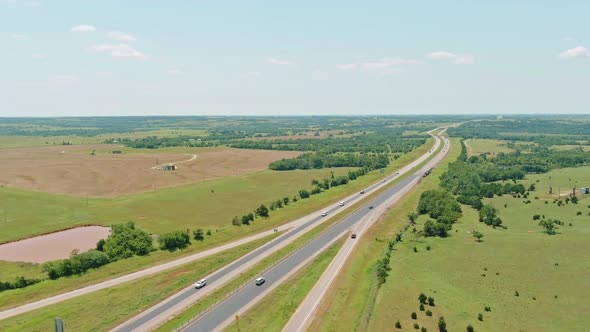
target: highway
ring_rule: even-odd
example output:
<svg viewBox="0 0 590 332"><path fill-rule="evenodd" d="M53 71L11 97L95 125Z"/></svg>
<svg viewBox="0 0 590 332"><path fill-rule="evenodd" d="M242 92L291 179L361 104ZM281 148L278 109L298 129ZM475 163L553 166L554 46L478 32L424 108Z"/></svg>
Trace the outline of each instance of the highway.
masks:
<svg viewBox="0 0 590 332"><path fill-rule="evenodd" d="M348 233L369 215L376 216L376 209L369 209L369 206L378 207L382 212L391 198L407 191L417 183L427 169L431 168L432 162L421 169L406 177L371 200L312 240L300 249L276 265L265 273L266 282L260 286L255 285L254 281L240 289L217 306L206 312L188 325L181 331L212 331L221 329L229 324L237 313L242 312L253 305L274 288L301 267L312 258L344 234ZM378 183L366 189L367 193L375 188ZM437 137L437 147L441 140ZM447 148L442 148L445 154ZM435 147L430 151L436 151Z"/></svg>
<svg viewBox="0 0 590 332"><path fill-rule="evenodd" d="M321 210L329 212L327 217L320 217L320 211L306 217L302 222L284 234L209 275L204 277L207 281L207 286L200 289L189 286L177 293L113 329L118 332L139 331L149 331L160 325L171 317L225 284L263 259L292 242L322 222L329 219L337 212L343 209L337 202ZM367 195L385 186L427 159L432 154L428 152L394 174L386 177L366 188L364 196L358 193L349 196L343 200L346 206L353 204L362 199ZM435 143L431 151L435 151L441 143L440 139L435 136ZM358 215L352 214L358 217L364 215L365 211L357 211ZM339 222L338 225L348 225L348 223ZM401 183L407 183L408 179L404 179ZM337 230L349 226L339 226ZM346 220L353 220L349 216ZM329 236L334 236L331 232Z"/></svg>

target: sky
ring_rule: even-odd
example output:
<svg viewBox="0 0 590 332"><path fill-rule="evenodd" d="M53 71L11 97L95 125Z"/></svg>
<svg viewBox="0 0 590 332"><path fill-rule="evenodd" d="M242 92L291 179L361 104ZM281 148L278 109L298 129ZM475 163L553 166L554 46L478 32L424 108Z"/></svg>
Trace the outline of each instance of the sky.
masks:
<svg viewBox="0 0 590 332"><path fill-rule="evenodd" d="M0 0L0 116L213 115L458 114L506 114L527 113L590 114L590 1L442 1L254 1L130 1Z"/></svg>

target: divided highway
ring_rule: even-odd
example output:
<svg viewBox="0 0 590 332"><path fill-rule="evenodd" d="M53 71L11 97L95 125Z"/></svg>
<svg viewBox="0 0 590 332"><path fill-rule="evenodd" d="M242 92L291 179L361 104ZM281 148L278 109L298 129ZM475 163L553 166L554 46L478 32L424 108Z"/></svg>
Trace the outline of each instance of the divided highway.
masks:
<svg viewBox="0 0 590 332"><path fill-rule="evenodd" d="M321 217L319 212L306 216L293 228L277 238L222 268L207 276L203 276L207 281L207 287L196 289L191 285L112 330L117 332L140 331L149 331L162 324L176 314L182 311L198 300L211 293L254 265L283 247L291 243L304 234L331 217L338 211L344 209L337 202L322 210L328 213L327 217ZM431 151L435 151L440 145L441 141L439 137L435 136L435 144L431 150L400 170L395 174L385 177L378 182L364 189L366 195L379 189L406 173L430 157ZM345 206L353 204L364 198L364 195L356 193L343 200ZM341 233L341 228L351 226L347 223L340 222L336 225L346 225L335 228ZM352 214L358 217L364 215L365 211L357 211ZM407 184L408 179L404 179L401 183ZM335 236L332 232L327 236ZM346 220L353 220L349 216ZM318 249L314 247L311 252ZM268 281L268 285L273 283Z"/></svg>
<svg viewBox="0 0 590 332"><path fill-rule="evenodd" d="M265 273L266 282L259 286L252 282L239 290L217 306L206 312L181 330L193 332L220 330L232 322L236 314L243 312L252 306L299 269L343 235L352 231L356 232L357 227L369 216L375 221L391 202L393 196L398 200L403 194L411 189L434 163L430 161L426 166L403 179L374 198L339 222L335 224L294 253L276 265ZM434 161L440 160L449 149L445 146L441 152ZM436 147L430 151L435 151L440 143L440 138L436 136ZM376 184L370 188L375 189ZM380 207L374 209L368 207ZM348 241L356 241L352 239Z"/></svg>

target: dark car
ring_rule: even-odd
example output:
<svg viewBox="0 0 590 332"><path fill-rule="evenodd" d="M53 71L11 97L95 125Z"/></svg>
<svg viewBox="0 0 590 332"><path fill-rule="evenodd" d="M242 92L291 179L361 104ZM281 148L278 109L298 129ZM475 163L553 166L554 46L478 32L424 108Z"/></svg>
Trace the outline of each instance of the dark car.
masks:
<svg viewBox="0 0 590 332"><path fill-rule="evenodd" d="M360 194L364 194L365 192L366 191L362 190L361 189Z"/></svg>
<svg viewBox="0 0 590 332"><path fill-rule="evenodd" d="M351 235L351 239L356 239L357 236L356 233L352 233Z"/></svg>
<svg viewBox="0 0 590 332"><path fill-rule="evenodd" d="M373 209L373 206L369 206L369 209Z"/></svg>

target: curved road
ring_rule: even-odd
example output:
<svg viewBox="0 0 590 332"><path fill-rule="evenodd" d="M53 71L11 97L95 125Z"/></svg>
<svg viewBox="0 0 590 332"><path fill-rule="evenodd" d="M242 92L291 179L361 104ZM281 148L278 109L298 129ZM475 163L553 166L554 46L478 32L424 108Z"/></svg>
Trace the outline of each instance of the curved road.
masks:
<svg viewBox="0 0 590 332"><path fill-rule="evenodd" d="M418 171L413 173L368 202L361 208L355 211L306 244L300 249L276 265L265 273L266 282L259 287L253 282L240 289L214 308L206 312L181 330L191 332L220 330L232 322L235 315L246 310L260 300L273 289L343 235L353 230L364 230L368 225L361 225L362 221L376 220L391 202L393 198L399 199L417 183L427 170L433 167L448 151L445 146L439 155ZM430 151L435 151L440 143L440 138L436 136L437 146ZM369 206L377 207L369 210Z"/></svg>

